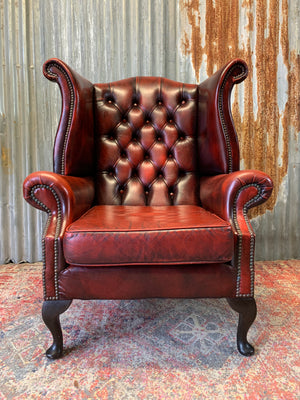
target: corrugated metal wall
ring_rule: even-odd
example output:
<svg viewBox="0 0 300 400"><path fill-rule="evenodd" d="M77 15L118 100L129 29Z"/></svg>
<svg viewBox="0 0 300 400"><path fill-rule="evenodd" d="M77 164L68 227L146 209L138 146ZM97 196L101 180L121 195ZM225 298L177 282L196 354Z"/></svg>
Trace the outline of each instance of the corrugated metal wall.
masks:
<svg viewBox="0 0 300 400"><path fill-rule="evenodd" d="M263 169L273 177L275 184L273 200L252 214L252 221L257 233L257 259L300 258L300 252L300 159L299 155L300 31L300 6L298 0L233 0L226 2L217 0L0 0L1 46L0 95L0 138L1 142L0 191L0 263L41 260L40 240L45 218L22 199L22 181L29 173L36 170L52 170L52 145L60 113L60 96L58 87L45 79L42 74L42 63L51 56L61 58L82 75L94 82L104 82L137 75L158 75L173 79L192 83L202 80L230 59L237 56L246 59L250 69L249 77L233 94L233 113L239 134L244 168Z"/></svg>

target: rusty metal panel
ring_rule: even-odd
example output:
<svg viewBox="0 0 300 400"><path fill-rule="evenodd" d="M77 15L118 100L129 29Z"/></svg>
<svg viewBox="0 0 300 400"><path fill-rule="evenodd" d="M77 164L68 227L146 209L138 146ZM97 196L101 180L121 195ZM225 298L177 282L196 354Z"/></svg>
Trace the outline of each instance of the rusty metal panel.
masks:
<svg viewBox="0 0 300 400"><path fill-rule="evenodd" d="M298 0L232 0L228 2L217 0L61 0L0 0L1 47L0 94L0 139L1 143L0 192L0 262L36 261L41 259L40 241L45 217L24 202L22 195L22 181L29 173L38 170L52 170L52 145L60 114L60 96L58 87L45 80L42 74L42 64L48 58L59 57L92 82L103 82L138 75L158 75L173 79L192 83L201 81L234 56L244 58L249 66L249 78L232 93L233 113L241 146L242 167L262 169L271 175L276 186L271 200L252 212L252 223L257 233L257 259L300 258L300 203L299 117L300 71L300 5Z"/></svg>
<svg viewBox="0 0 300 400"><path fill-rule="evenodd" d="M181 42L181 50L192 63L197 80L201 80L201 72L209 75L232 57L242 57L249 65L249 76L242 87L237 88L233 96L233 116L235 121L241 147L242 167L262 170L270 174L274 182L274 193L269 201L251 212L252 222L256 229L257 235L256 255L260 258L270 259L300 257L299 237L300 233L299 224L299 154L300 108L299 102L300 90L300 45L299 14L300 5L299 1L277 0L233 0L225 6L223 1L219 0L196 1L184 0L181 4L183 26Z"/></svg>

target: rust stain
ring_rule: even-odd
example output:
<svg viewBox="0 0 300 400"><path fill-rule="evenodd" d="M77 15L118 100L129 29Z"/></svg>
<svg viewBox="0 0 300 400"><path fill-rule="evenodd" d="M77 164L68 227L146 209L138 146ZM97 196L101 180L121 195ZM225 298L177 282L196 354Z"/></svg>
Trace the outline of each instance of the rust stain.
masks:
<svg viewBox="0 0 300 400"><path fill-rule="evenodd" d="M1 162L3 170L3 173L4 171L7 175L9 172L9 170L12 164L11 161L9 154L9 150L6 147L2 146L1 149Z"/></svg>
<svg viewBox="0 0 300 400"><path fill-rule="evenodd" d="M292 126L297 134L300 130L300 102L299 98L300 88L300 58L295 51L290 51L288 36L288 0L282 0L280 8L280 0L269 0L268 8L265 0L244 0L242 4L242 10L247 19L247 23L242 32L246 39L239 46L240 24L240 16L241 12L239 0L232 0L226 4L221 0L206 0L206 13L200 16L199 0L185 0L180 3L182 13L186 18L188 23L187 28L183 33L182 50L185 55L190 55L197 79L199 82L199 70L205 54L207 58L207 72L208 76L231 59L237 57L244 59L249 64L249 76L244 83L244 112L241 116L238 99L238 91L235 92L232 110L236 128L239 138L241 154L245 169L258 169L264 171L270 175L274 182L274 193L269 201L253 210L251 217L262 214L268 209L272 209L275 205L280 185L288 170L288 155L289 131ZM278 95L278 54L281 54L287 73L288 92L284 110L280 110L277 99ZM205 33L201 33L200 24L201 18L205 18ZM202 36L205 36L205 44L202 46ZM282 140L278 137L282 128ZM256 82L254 82L254 70L256 74Z"/></svg>
<svg viewBox="0 0 300 400"><path fill-rule="evenodd" d="M289 82L288 89L289 87L288 99L289 99L286 105L285 114L284 112L286 123L294 128L296 134L300 132L300 55L294 49L290 53L290 66L288 76L288 84Z"/></svg>

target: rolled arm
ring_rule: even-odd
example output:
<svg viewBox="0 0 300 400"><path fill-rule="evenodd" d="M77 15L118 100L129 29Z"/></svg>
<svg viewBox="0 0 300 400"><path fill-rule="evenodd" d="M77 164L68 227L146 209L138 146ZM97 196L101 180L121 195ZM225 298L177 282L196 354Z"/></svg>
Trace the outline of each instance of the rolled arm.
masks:
<svg viewBox="0 0 300 400"><path fill-rule="evenodd" d="M224 174L211 177L202 177L200 180L200 198L202 206L206 209L216 214L225 220L231 223L234 235L235 247L234 257L232 263L237 271L236 297L253 296L254 286L254 258L255 236L250 221L248 220L247 213L249 209L266 201L271 195L273 186L271 178L266 174L262 172L254 170L245 170L243 171L238 171L228 174Z"/></svg>
<svg viewBox="0 0 300 400"><path fill-rule="evenodd" d="M94 88L93 84L72 70L69 66L59 59L53 58L45 62L43 68L43 72L46 78L57 83L60 89L62 98L62 107L60 120L56 135L53 158L54 172L66 175L81 176L88 176L92 174L93 162L94 131L93 104L93 98Z"/></svg>
<svg viewBox="0 0 300 400"><path fill-rule="evenodd" d="M33 206L43 211L47 211L54 216L58 213L59 208L62 220L61 229L72 222L90 208L94 199L95 191L93 178L89 177L84 177L64 176L50 172L42 171L31 174L25 179L23 187L25 200L29 202Z"/></svg>
<svg viewBox="0 0 300 400"><path fill-rule="evenodd" d="M44 285L44 295L47 300L59 299L58 288L58 275L60 271L64 269L66 265L63 253L63 247L62 245L64 232L68 225L78 218L91 207L95 194L94 182L92 178L86 177L63 176L52 172L36 172L28 176L25 180L23 186L23 194L26 201L33 206L48 213L48 218L44 232L43 239Z"/></svg>
<svg viewBox="0 0 300 400"><path fill-rule="evenodd" d="M202 206L218 215L231 223L234 212L244 211L243 213L249 209L266 201L272 193L273 185L271 178L266 174L260 171L254 170L245 170L241 171L237 171L229 174L223 174L210 177L202 177L200 180L200 199Z"/></svg>

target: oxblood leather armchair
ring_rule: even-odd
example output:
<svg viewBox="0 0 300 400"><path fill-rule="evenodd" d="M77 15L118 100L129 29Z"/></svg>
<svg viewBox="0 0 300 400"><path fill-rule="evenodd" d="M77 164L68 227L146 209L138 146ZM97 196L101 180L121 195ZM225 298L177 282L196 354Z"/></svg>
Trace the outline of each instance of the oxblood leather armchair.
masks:
<svg viewBox="0 0 300 400"><path fill-rule="evenodd" d="M254 234L247 216L248 209L267 200L272 190L272 181L265 173L253 170L239 171L239 148L230 108L230 96L233 85L245 80L248 68L243 60L233 60L200 85L185 84L158 77L136 77L106 84L93 84L80 76L59 59L51 59L44 64L44 76L58 83L62 94L62 112L54 147L54 172L36 172L28 176L24 183L24 197L33 206L49 214L42 242L44 267L43 272L44 291L43 318L55 341L46 353L49 358L59 358L64 350L59 315L70 306L72 299L108 299L225 297L233 309L240 313L237 340L238 350L244 355L252 355L254 350L247 340L247 333L256 316L256 304L253 297L254 275Z"/></svg>

